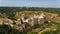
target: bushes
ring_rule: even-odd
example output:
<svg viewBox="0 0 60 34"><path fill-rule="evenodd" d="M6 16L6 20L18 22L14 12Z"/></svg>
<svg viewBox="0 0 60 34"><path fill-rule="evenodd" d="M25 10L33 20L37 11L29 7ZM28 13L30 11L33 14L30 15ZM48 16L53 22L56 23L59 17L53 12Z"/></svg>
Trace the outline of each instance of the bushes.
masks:
<svg viewBox="0 0 60 34"><path fill-rule="evenodd" d="M6 13L8 17L9 15L9 18L12 17L14 17L16 12L25 11L42 11L47 12L56 13L60 15L60 8L44 8L40 7L42 8L36 7L0 7L0 12L2 13Z"/></svg>
<svg viewBox="0 0 60 34"><path fill-rule="evenodd" d="M41 27L39 26L41 25L37 24L31 27L34 29Z"/></svg>
<svg viewBox="0 0 60 34"><path fill-rule="evenodd" d="M10 26L3 24L4 25L0 25L0 34L21 34L23 33L19 31L11 28Z"/></svg>
<svg viewBox="0 0 60 34"><path fill-rule="evenodd" d="M13 29L9 26L4 24L2 25L0 25L0 34L37 34L39 32L33 32L32 30L28 32L22 32L15 29ZM47 31L41 34L59 34L60 32L60 24L59 24L52 22L51 22L49 26L49 27L44 26L49 29L45 30ZM41 28L40 26L33 26L35 27L31 29L35 29L34 28L36 29ZM54 30L55 29L57 30ZM26 31L27 31L27 30L26 29Z"/></svg>

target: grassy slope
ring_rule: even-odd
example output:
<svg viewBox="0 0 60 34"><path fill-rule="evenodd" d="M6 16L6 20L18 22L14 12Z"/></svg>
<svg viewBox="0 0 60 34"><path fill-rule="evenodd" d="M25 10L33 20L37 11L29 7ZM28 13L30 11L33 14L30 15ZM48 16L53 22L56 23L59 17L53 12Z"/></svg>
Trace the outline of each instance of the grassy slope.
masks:
<svg viewBox="0 0 60 34"><path fill-rule="evenodd" d="M46 26L44 27L46 28L41 31L39 31L42 27L40 28L41 27L37 28L35 28L39 30L37 31L39 32L33 32L33 31L26 33L29 34L36 34L40 32L42 32L42 34L60 34L60 24L58 24L53 22L52 21L48 27ZM57 30L54 30L55 29ZM34 29L34 30L35 30L35 29Z"/></svg>

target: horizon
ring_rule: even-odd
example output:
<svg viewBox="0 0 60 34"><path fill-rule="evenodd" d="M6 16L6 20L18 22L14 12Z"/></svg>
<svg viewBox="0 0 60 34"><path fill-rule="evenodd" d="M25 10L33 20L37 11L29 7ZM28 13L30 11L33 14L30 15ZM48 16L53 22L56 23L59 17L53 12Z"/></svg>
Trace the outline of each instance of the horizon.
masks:
<svg viewBox="0 0 60 34"><path fill-rule="evenodd" d="M26 6L22 6L22 7L21 6L19 7L19 6L0 6L1 9L2 7L5 8L6 7L6 8L23 8L23 7L26 7L26 8L32 8L32 7L26 7ZM33 8L58 8L58 7L33 7ZM60 7L59 8L60 8Z"/></svg>

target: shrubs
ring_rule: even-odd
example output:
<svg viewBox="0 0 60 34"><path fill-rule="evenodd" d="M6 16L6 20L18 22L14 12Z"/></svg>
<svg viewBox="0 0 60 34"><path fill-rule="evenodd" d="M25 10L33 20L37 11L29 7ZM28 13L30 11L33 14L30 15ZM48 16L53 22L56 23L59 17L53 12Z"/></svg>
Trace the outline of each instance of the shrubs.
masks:
<svg viewBox="0 0 60 34"><path fill-rule="evenodd" d="M11 28L10 26L3 24L4 25L0 25L0 34L21 34L23 33L19 31Z"/></svg>
<svg viewBox="0 0 60 34"><path fill-rule="evenodd" d="M42 30L37 32L31 31L33 30L29 31L25 30L27 32L22 31L24 32L20 31L19 31L15 29L13 29L8 25L2 24L4 25L0 25L0 34L37 34L39 32L44 31L44 32L41 33L44 34L59 34L60 30L60 24L59 24L52 22L48 24L51 24L47 26L49 27L45 26L43 27L46 27ZM40 27L40 25L35 25L32 29L34 30L39 28L42 28L42 26ZM45 31L44 30L47 28L47 30Z"/></svg>

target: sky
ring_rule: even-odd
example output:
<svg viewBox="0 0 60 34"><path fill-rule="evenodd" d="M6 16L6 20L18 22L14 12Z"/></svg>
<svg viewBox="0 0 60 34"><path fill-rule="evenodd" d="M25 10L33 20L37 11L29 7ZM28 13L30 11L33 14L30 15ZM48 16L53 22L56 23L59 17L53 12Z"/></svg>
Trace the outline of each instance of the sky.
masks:
<svg viewBox="0 0 60 34"><path fill-rule="evenodd" d="M51 7L60 8L60 0L0 0L0 6L4 6L13 7Z"/></svg>

